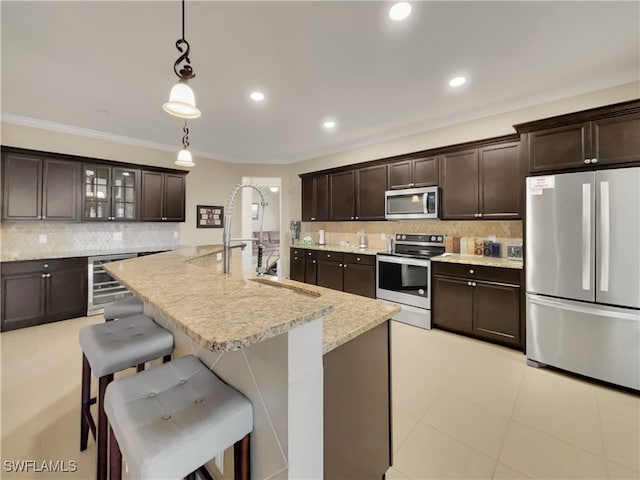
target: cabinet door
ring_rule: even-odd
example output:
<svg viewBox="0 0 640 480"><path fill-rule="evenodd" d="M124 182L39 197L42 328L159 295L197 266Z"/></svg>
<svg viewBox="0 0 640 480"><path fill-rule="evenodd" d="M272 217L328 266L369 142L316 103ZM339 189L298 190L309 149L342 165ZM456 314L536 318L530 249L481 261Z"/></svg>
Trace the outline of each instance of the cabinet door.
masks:
<svg viewBox="0 0 640 480"><path fill-rule="evenodd" d="M290 279L295 281L304 282L305 280L305 259L303 255L304 252L298 255L292 251L290 258Z"/></svg>
<svg viewBox="0 0 640 480"><path fill-rule="evenodd" d="M607 164L633 162L640 161L640 114L620 116L596 121L592 122L592 142L593 146L592 157L597 159L597 163L603 163Z"/></svg>
<svg viewBox="0 0 640 480"><path fill-rule="evenodd" d="M433 275L433 290L432 305L433 323L439 327L467 333L472 332L473 324L473 288L467 280L447 278Z"/></svg>
<svg viewBox="0 0 640 480"><path fill-rule="evenodd" d="M343 264L341 263L328 261L318 260L317 267L317 285L341 291L343 290Z"/></svg>
<svg viewBox="0 0 640 480"><path fill-rule="evenodd" d="M42 219L55 220L74 221L78 219L79 170L80 164L76 162L53 159L44 159L43 164L43 178L42 183L43 187L42 214Z"/></svg>
<svg viewBox="0 0 640 480"><path fill-rule="evenodd" d="M471 150L451 153L441 156L441 179L440 184L442 191L442 219L460 219L477 218L479 213L478 202L478 150Z"/></svg>
<svg viewBox="0 0 640 480"><path fill-rule="evenodd" d="M302 197L302 221L311 221L315 220L314 203L314 177L305 177L301 179Z"/></svg>
<svg viewBox="0 0 640 480"><path fill-rule="evenodd" d="M491 339L516 344L520 344L520 288L513 286L503 285L480 282L474 282L474 303L473 330L477 335Z"/></svg>
<svg viewBox="0 0 640 480"><path fill-rule="evenodd" d="M164 187L164 196L163 200L164 212L164 221L185 222L185 175L171 174L165 174Z"/></svg>
<svg viewBox="0 0 640 480"><path fill-rule="evenodd" d="M2 315L0 327L1 332L34 325L41 323L45 316L45 285L46 279L44 274L40 272L27 273L2 276Z"/></svg>
<svg viewBox="0 0 640 480"><path fill-rule="evenodd" d="M76 317L85 316L87 312L87 267L84 268L75 268L63 269L59 271L51 272L46 279L47 286L46 297L46 321L53 321Z"/></svg>
<svg viewBox="0 0 640 480"><path fill-rule="evenodd" d="M164 174L160 172L142 171L141 199L141 221L162 221L163 216L163 196Z"/></svg>
<svg viewBox="0 0 640 480"><path fill-rule="evenodd" d="M306 259L305 264L304 282L306 283L315 285L317 282L317 259Z"/></svg>
<svg viewBox="0 0 640 480"><path fill-rule="evenodd" d="M335 221L348 220L354 220L355 202L354 203L355 179L355 171L349 171L329 175L329 220Z"/></svg>
<svg viewBox="0 0 640 480"><path fill-rule="evenodd" d="M590 158L590 127L589 123L566 126L529 133L529 168L530 172L552 171L585 166L585 160Z"/></svg>
<svg viewBox="0 0 640 480"><path fill-rule="evenodd" d="M325 221L329 219L329 186L328 175L321 175L313 178L314 189L314 220L321 221Z"/></svg>
<svg viewBox="0 0 640 480"><path fill-rule="evenodd" d="M393 189L410 188L413 181L412 160L407 160L405 161L393 163L388 165L388 183L389 189Z"/></svg>
<svg viewBox="0 0 640 480"><path fill-rule="evenodd" d="M356 220L385 220L385 194L387 183L387 165L377 166L359 169L356 173Z"/></svg>
<svg viewBox="0 0 640 480"><path fill-rule="evenodd" d="M38 220L42 214L41 208L42 202L41 195L42 189L41 185L42 177L42 159L35 157L13 154L5 154L3 158L2 184L3 188L3 201L2 216L4 220Z"/></svg>
<svg viewBox="0 0 640 480"><path fill-rule="evenodd" d="M519 142L479 148L479 188L480 202L479 209L482 217L495 218L521 218L521 210L520 203L525 180L520 168Z"/></svg>
<svg viewBox="0 0 640 480"><path fill-rule="evenodd" d="M437 157L429 157L427 158L420 158L412 160L413 166L413 186L418 187L438 185L438 161Z"/></svg>
<svg viewBox="0 0 640 480"><path fill-rule="evenodd" d="M112 190L111 167L102 165L84 164L82 167L83 189L83 203L82 220L87 221L108 221L112 215L111 210L112 206L111 202Z"/></svg>
<svg viewBox="0 0 640 480"><path fill-rule="evenodd" d="M343 279L344 283L343 288L345 292L363 296L371 298L375 298L375 287L376 283L375 266L362 265L349 263L347 264L343 264Z"/></svg>
<svg viewBox="0 0 640 480"><path fill-rule="evenodd" d="M139 217L139 200L140 178L140 170L113 167L113 219L119 221L136 221Z"/></svg>

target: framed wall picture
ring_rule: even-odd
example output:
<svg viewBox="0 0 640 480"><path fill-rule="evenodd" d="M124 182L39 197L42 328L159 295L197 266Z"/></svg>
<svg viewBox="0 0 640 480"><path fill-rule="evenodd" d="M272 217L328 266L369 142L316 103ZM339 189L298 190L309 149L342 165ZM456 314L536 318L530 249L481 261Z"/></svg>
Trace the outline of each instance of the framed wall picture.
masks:
<svg viewBox="0 0 640 480"><path fill-rule="evenodd" d="M257 220L259 217L259 204L257 203L252 203L251 215L253 220Z"/></svg>
<svg viewBox="0 0 640 480"><path fill-rule="evenodd" d="M197 205L196 228L223 228L224 224L224 207L220 206Z"/></svg>

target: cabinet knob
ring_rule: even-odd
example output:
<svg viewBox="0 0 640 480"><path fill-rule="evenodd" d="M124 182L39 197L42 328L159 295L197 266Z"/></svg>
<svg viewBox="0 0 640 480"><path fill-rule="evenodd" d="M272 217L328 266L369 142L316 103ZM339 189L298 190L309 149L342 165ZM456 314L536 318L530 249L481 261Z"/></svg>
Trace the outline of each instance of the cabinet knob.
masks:
<svg viewBox="0 0 640 480"><path fill-rule="evenodd" d="M591 162L591 160L589 159L585 159L584 162L586 164L590 164Z"/></svg>
<svg viewBox="0 0 640 480"><path fill-rule="evenodd" d="M327 258L330 258L332 256L329 254L327 254Z"/></svg>
<svg viewBox="0 0 640 480"><path fill-rule="evenodd" d="M357 260L358 262L362 260L361 259L360 257L357 257Z"/></svg>
<svg viewBox="0 0 640 480"><path fill-rule="evenodd" d="M308 252L308 255L311 256L312 256L312 252Z"/></svg>
<svg viewBox="0 0 640 480"><path fill-rule="evenodd" d="M298 259L297 255L295 258L294 256L294 260L298 260Z"/></svg>
<svg viewBox="0 0 640 480"><path fill-rule="evenodd" d="M472 269L470 269L469 272L470 274L474 274L474 270Z"/></svg>
<svg viewBox="0 0 640 480"><path fill-rule="evenodd" d="M316 262L316 260L313 260L312 263L315 264Z"/></svg>
<svg viewBox="0 0 640 480"><path fill-rule="evenodd" d="M478 216L479 217L481 218L483 215L482 213L479 213Z"/></svg>
<svg viewBox="0 0 640 480"><path fill-rule="evenodd" d="M317 219L315 217L311 217L310 219L311 221L315 221Z"/></svg>
<svg viewBox="0 0 640 480"><path fill-rule="evenodd" d="M591 164L597 163L598 161L598 159L596 158L592 158L591 160Z"/></svg>
<svg viewBox="0 0 640 480"><path fill-rule="evenodd" d="M342 267L344 265L340 264L339 263L339 267Z"/></svg>
<svg viewBox="0 0 640 480"><path fill-rule="evenodd" d="M360 218L357 216L354 218L357 220Z"/></svg>
<svg viewBox="0 0 640 480"><path fill-rule="evenodd" d="M410 185L411 187L415 187L415 183L411 183Z"/></svg>
<svg viewBox="0 0 640 480"><path fill-rule="evenodd" d="M47 273L46 275L48 279L49 278L51 277L51 273Z"/></svg>
<svg viewBox="0 0 640 480"><path fill-rule="evenodd" d="M50 266L48 264L44 264L43 267L43 268L47 268Z"/></svg>
<svg viewBox="0 0 640 480"><path fill-rule="evenodd" d="M345 265L342 267L347 268L347 264L343 264Z"/></svg>
<svg viewBox="0 0 640 480"><path fill-rule="evenodd" d="M46 278L46 274L43 273L41 276L42 278Z"/></svg>
<svg viewBox="0 0 640 480"><path fill-rule="evenodd" d="M476 286L476 282L472 282L472 286L475 287Z"/></svg>
<svg viewBox="0 0 640 480"><path fill-rule="evenodd" d="M355 218L352 216L349 218L352 220Z"/></svg>

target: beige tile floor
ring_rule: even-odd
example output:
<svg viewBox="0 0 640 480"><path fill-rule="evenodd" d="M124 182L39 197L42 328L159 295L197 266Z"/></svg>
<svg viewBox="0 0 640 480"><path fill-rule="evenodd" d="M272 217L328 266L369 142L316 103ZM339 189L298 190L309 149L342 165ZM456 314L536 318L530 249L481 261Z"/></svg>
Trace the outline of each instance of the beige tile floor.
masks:
<svg viewBox="0 0 640 480"><path fill-rule="evenodd" d="M393 363L394 465L387 474L387 479L575 479L640 479L640 397L549 370L526 367L524 355L512 350L437 330L427 331L394 322L392 331ZM88 451L78 452L80 355L76 334L82 326L103 321L101 316L71 320L0 334L0 418L2 467L0 478L40 479L61 478L92 479L95 471L95 444L90 440ZM77 463L77 472L7 473L5 461L35 459L40 467L42 460L61 460L68 470L70 460Z"/></svg>

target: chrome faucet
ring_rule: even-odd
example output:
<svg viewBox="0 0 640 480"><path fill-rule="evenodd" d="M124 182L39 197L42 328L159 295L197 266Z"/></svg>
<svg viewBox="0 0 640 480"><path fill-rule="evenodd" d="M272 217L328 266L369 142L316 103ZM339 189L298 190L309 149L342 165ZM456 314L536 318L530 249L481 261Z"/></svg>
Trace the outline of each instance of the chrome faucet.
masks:
<svg viewBox="0 0 640 480"><path fill-rule="evenodd" d="M244 182L235 186L230 194L224 216L223 233L223 263L224 273L230 274L230 257L232 241L239 241L243 242L248 241L252 242L256 239L231 238L231 224L233 209L239 191L244 188L251 188L257 191L261 198L261 205L263 209L260 216L260 221L258 243L258 259L257 272L259 276L265 273L262 267L263 232L264 209L268 204L265 199L264 192L261 187L254 183L248 182ZM244 244L240 246L244 249Z"/></svg>

